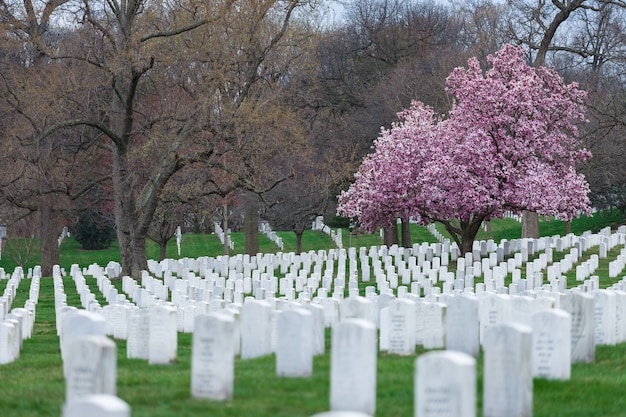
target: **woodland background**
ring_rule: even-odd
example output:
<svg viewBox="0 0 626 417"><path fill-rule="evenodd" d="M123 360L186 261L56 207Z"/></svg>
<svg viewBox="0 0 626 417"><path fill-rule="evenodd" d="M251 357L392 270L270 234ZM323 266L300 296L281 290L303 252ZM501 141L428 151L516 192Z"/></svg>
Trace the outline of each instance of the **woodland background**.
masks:
<svg viewBox="0 0 626 417"><path fill-rule="evenodd" d="M594 157L579 168L590 182L592 202L597 209L616 208L626 212L626 130L626 2L615 0L559 0L455 1L363 0L342 3L318 0L46 0L0 0L0 175L0 224L7 225L5 243L40 241L41 265L45 276L59 260L59 235L64 226L72 230L83 218L98 226L113 225L125 274L137 275L146 265L146 240L152 239L164 247L180 224L185 232L211 232L216 222L226 229L246 231L246 253L258 253L258 217L268 220L274 229L294 231L300 238L316 215L334 213L335 196L353 180L352 175L383 126L389 127L399 111L418 99L444 114L452 105L444 90L446 75L475 55L481 62L508 43L524 46L529 64L554 66L567 82L577 81L588 93L588 121L583 128L584 145Z"/></svg>

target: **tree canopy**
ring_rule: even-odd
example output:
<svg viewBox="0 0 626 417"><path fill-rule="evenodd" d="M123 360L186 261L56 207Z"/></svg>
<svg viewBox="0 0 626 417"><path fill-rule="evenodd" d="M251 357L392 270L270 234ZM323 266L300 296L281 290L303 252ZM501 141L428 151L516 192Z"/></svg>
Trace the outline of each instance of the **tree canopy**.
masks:
<svg viewBox="0 0 626 417"><path fill-rule="evenodd" d="M393 225L397 218L412 218L419 223L426 224L437 221L443 223L464 252L469 251L481 223L494 217L503 217L507 211L515 213L527 210L568 220L589 210L588 187L583 175L576 172L576 164L590 157L590 153L580 145L577 123L585 121L585 93L574 83L567 85L554 69L543 67L536 69L525 64L522 48L509 45L488 58L489 69L483 72L477 59L469 59L467 68L457 67L446 80L447 90L454 100L453 107L446 118L419 102L414 102L410 108L397 114L401 121L383 130L374 145L374 152L366 157L355 176L356 182L339 196L338 214L356 218L366 230Z"/></svg>

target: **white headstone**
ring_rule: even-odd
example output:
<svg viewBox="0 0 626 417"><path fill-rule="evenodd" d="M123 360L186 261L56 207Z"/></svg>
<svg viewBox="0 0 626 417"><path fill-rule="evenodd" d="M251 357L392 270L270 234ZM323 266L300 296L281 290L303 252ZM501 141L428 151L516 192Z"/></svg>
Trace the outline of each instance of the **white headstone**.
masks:
<svg viewBox="0 0 626 417"><path fill-rule="evenodd" d="M533 333L533 349L532 353L533 363L533 376L550 379L569 380L571 371L571 315L563 310L557 309L539 311L533 315L531 320Z"/></svg>
<svg viewBox="0 0 626 417"><path fill-rule="evenodd" d="M319 304L315 304L311 303L306 305L305 308L313 314L313 355L320 355L325 353L325 310L323 306Z"/></svg>
<svg viewBox="0 0 626 417"><path fill-rule="evenodd" d="M414 302L406 299L396 299L391 302L386 309L385 320L381 320L381 336L384 330L387 337L387 349L390 354L407 355L411 355L415 353L415 331L416 307Z"/></svg>
<svg viewBox="0 0 626 417"><path fill-rule="evenodd" d="M101 315L83 310L77 310L68 310L62 321L61 328L61 350L63 359L66 359L66 351L65 347L75 339L79 337L92 335L106 337L106 321Z"/></svg>
<svg viewBox="0 0 626 417"><path fill-rule="evenodd" d="M593 292L594 300L594 341L595 345L615 345L617 332L616 325L617 308L616 303L617 298L614 292L602 289Z"/></svg>
<svg viewBox="0 0 626 417"><path fill-rule="evenodd" d="M571 359L572 363L593 363L595 359L594 326L594 297L586 293L573 293L561 294L560 304L560 308L569 313L572 319L571 338Z"/></svg>
<svg viewBox="0 0 626 417"><path fill-rule="evenodd" d="M63 417L130 417L131 414L129 405L119 398L114 395L106 394L89 395L71 402L63 407Z"/></svg>
<svg viewBox="0 0 626 417"><path fill-rule="evenodd" d="M127 358L149 359L149 354L150 314L148 309L136 309L133 311L129 312L129 315L127 327Z"/></svg>
<svg viewBox="0 0 626 417"><path fill-rule="evenodd" d="M295 377L308 377L312 375L313 369L313 314L309 311L301 308L297 308L280 312L277 317L277 338L276 361L276 371L278 376Z"/></svg>
<svg viewBox="0 0 626 417"><path fill-rule="evenodd" d="M0 364L6 364L12 362L17 359L14 353L14 340L17 336L16 326L12 323L4 320L0 322Z"/></svg>
<svg viewBox="0 0 626 417"><path fill-rule="evenodd" d="M149 327L149 364L171 364L176 360L177 356L178 337L177 326L177 316L176 309L170 305L157 303L152 305L149 310Z"/></svg>
<svg viewBox="0 0 626 417"><path fill-rule="evenodd" d="M478 357L480 347L479 338L479 303L475 296L464 294L451 297L447 300L446 317L446 349L463 352L475 358Z"/></svg>
<svg viewBox="0 0 626 417"><path fill-rule="evenodd" d="M240 318L241 328L241 359L249 359L272 354L272 308L269 302L265 301L259 301L252 299L247 299L243 305Z"/></svg>
<svg viewBox="0 0 626 417"><path fill-rule="evenodd" d="M66 403L68 404L75 400L91 394L116 394L116 347L114 342L103 336L82 336L73 339L66 344L66 358L63 365L66 383Z"/></svg>
<svg viewBox="0 0 626 417"><path fill-rule="evenodd" d="M414 417L476 417L476 362L473 357L462 352L448 351L432 351L422 355L416 360L415 379L414 387L415 391L415 402Z"/></svg>
<svg viewBox="0 0 626 417"><path fill-rule="evenodd" d="M195 318L192 349L192 366L191 387L192 397L205 398L215 400L228 400L232 398L234 387L234 341L235 321L231 314L218 312L207 315L200 315Z"/></svg>
<svg viewBox="0 0 626 417"><path fill-rule="evenodd" d="M484 341L483 413L483 417L532 417L533 382L532 375L532 330L528 327L516 323L492 325L487 328Z"/></svg>
<svg viewBox="0 0 626 417"><path fill-rule="evenodd" d="M376 367L377 359L376 328L374 324L362 319L346 319L338 323L333 329L331 351L330 405L332 411L354 411L374 415L376 407Z"/></svg>
<svg viewBox="0 0 626 417"><path fill-rule="evenodd" d="M418 302L417 325L416 327L422 331L417 336L417 340L427 349L431 349L444 348L446 335L445 333L446 309L446 305L438 302L427 302L420 305Z"/></svg>
<svg viewBox="0 0 626 417"><path fill-rule="evenodd" d="M373 308L372 302L364 297L358 296L356 297L350 297L342 300L339 306L339 316L340 320L358 318L368 320L375 322L372 318L373 314L372 310Z"/></svg>

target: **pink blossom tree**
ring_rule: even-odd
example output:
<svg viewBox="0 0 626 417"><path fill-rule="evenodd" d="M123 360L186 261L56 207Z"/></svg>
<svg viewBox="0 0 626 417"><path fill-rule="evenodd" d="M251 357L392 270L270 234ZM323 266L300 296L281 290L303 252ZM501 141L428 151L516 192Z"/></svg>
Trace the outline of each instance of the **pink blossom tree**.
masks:
<svg viewBox="0 0 626 417"><path fill-rule="evenodd" d="M471 251L474 240L482 222L505 215L507 211L518 213L527 210L567 220L589 211L588 186L583 176L575 171L576 164L592 156L580 146L577 123L585 121L585 93L574 83L566 85L554 69L542 67L535 69L525 64L521 47L507 46L487 60L491 67L483 73L477 59L469 59L467 68L456 68L447 79L447 91L454 97L454 104L447 118L434 114L433 110L419 102L413 102L410 108L398 114L400 121L383 130L373 146L374 152L365 158L350 188L339 196L338 214L358 219L364 229L372 231L377 227L389 227L398 219L411 217L422 224L441 222L463 252Z"/></svg>

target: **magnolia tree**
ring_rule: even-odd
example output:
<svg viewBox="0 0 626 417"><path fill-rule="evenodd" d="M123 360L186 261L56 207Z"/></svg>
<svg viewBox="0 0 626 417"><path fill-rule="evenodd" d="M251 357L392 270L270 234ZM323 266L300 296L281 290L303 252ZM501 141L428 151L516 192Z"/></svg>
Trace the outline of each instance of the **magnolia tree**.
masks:
<svg viewBox="0 0 626 417"><path fill-rule="evenodd" d="M524 61L522 49L512 46L507 46L493 56L488 57L490 68L483 73L477 59L469 59L467 68L456 68L447 79L447 91L454 97L454 104L447 118L435 114L432 109L418 102L398 114L400 120L389 129L383 129L374 144L374 152L365 158L350 188L340 194L338 211L340 215L357 219L366 230L395 225L397 218L411 218L424 225L441 221L463 252L471 251L473 242L482 222L505 215L507 211L518 213L527 210L567 220L589 211L588 186L583 176L575 171L576 164L590 157L590 153L580 147L577 123L585 121L585 92L578 89L575 83L566 85L554 69L529 67Z"/></svg>

